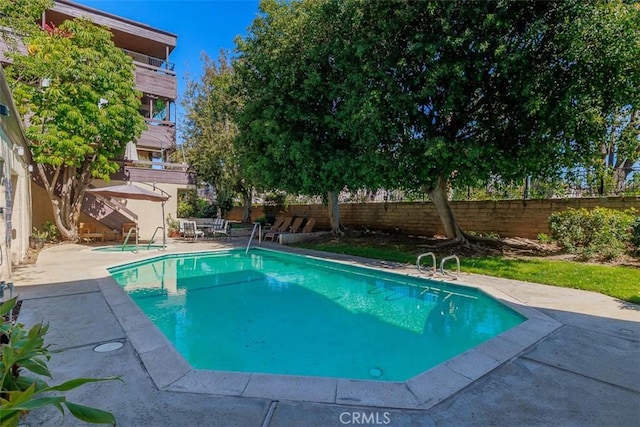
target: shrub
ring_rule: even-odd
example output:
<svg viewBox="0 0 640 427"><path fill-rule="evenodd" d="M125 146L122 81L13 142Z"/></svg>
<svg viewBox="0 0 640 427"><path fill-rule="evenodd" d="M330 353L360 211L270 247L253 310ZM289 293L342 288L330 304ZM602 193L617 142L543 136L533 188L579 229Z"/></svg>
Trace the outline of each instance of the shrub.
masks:
<svg viewBox="0 0 640 427"><path fill-rule="evenodd" d="M539 233L537 237L537 239L540 243L545 244L551 243L552 240L550 236L544 233Z"/></svg>
<svg viewBox="0 0 640 427"><path fill-rule="evenodd" d="M640 252L640 216L637 216L631 228L632 229L631 236L631 242L634 246L636 252Z"/></svg>
<svg viewBox="0 0 640 427"><path fill-rule="evenodd" d="M217 206L206 199L198 197L196 191L189 191L181 194L178 202L176 211L177 217L182 218L196 217L205 218L214 218L217 214Z"/></svg>
<svg viewBox="0 0 640 427"><path fill-rule="evenodd" d="M49 241L56 242L60 240L60 233L56 225L54 224L50 221L46 221L43 225L43 230L46 234L47 232L47 237Z"/></svg>
<svg viewBox="0 0 640 427"><path fill-rule="evenodd" d="M553 213L549 218L549 227L551 231L552 238L558 242L567 252L579 255L587 259L600 258L607 260L616 258L624 254L631 239L631 227L634 220L634 210L623 211L597 207L591 210L583 209L570 209L566 211Z"/></svg>

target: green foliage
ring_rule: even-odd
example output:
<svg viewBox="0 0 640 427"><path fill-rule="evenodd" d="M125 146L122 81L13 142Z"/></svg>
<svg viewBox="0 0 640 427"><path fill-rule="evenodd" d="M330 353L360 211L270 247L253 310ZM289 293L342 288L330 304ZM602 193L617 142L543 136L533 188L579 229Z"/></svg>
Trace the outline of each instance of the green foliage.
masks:
<svg viewBox="0 0 640 427"><path fill-rule="evenodd" d="M552 238L550 236L545 233L539 233L537 237L537 239L540 243L545 244L551 243L552 242Z"/></svg>
<svg viewBox="0 0 640 427"><path fill-rule="evenodd" d="M180 222L176 219L172 218L171 214L168 214L167 219L166 217L167 226L170 232L172 232L179 231L180 227Z"/></svg>
<svg viewBox="0 0 640 427"><path fill-rule="evenodd" d="M43 230L46 234L49 241L56 242L60 239L60 233L56 225L54 224L50 221L46 221L43 225Z"/></svg>
<svg viewBox="0 0 640 427"><path fill-rule="evenodd" d="M45 240L49 237L48 231L45 229L40 231L37 227L33 227L32 230L31 236L34 238L38 239Z"/></svg>
<svg viewBox="0 0 640 427"><path fill-rule="evenodd" d="M14 307L18 298L13 298L0 305L0 316L3 320L0 330L1 345L0 362L0 424L7 427L18 426L23 413L38 408L51 405L55 407L64 415L64 407L73 415L80 420L91 423L116 425L115 417L111 413L67 401L65 395L59 395L55 392L63 393L88 383L117 379L115 378L81 378L70 380L56 386L50 386L41 377L51 377L47 364L51 356L44 339L49 329L48 325L38 323L28 329L22 324L6 320L5 317ZM35 374L40 377L29 377L27 373Z"/></svg>
<svg viewBox="0 0 640 427"><path fill-rule="evenodd" d="M217 204L224 211L228 210L236 194L243 195L243 203L250 203L250 191L251 185L241 165L238 151L233 143L238 133L233 114L240 104L239 95L231 90L231 82L235 76L226 54L223 50L217 60L211 60L206 54L202 54L203 72L201 81L188 80L182 103L185 109L185 119L183 136L185 153L187 159L196 172L198 179L215 187L217 196Z"/></svg>
<svg viewBox="0 0 640 427"><path fill-rule="evenodd" d="M286 203L287 193L275 191L277 192L269 193L264 196L263 211L268 223L273 224L277 216L282 212L286 210Z"/></svg>
<svg viewBox="0 0 640 427"><path fill-rule="evenodd" d="M635 247L636 252L640 252L640 216L637 216L631 228L632 228L631 237L631 242Z"/></svg>
<svg viewBox="0 0 640 427"><path fill-rule="evenodd" d="M347 60L354 52L357 36L348 25L351 17L346 15L343 2L317 1L283 2L273 0L261 2L259 15L254 21L245 38L237 41L238 58L233 62L236 72L235 86L242 97L242 107L235 116L240 132L235 142L247 174L265 190L285 190L296 194L317 195L340 191L346 186L355 188L364 187L377 188L379 177L383 177L371 156L373 151L348 135L345 128L353 125L348 103L363 86L350 86L349 77L359 78L358 71L363 69L356 62Z"/></svg>
<svg viewBox="0 0 640 427"><path fill-rule="evenodd" d="M0 38L4 39L9 49L16 51L21 37L31 34L38 31L37 22L41 20L42 13L53 5L53 0L0 0L0 26L4 29L9 27L13 31L0 31Z"/></svg>
<svg viewBox="0 0 640 427"><path fill-rule="evenodd" d="M236 84L244 102L236 118L240 133L236 141L248 174L269 189L280 188L294 193L317 194L348 188L394 188L423 191L433 196L444 195L446 187L465 188L498 177L504 183L516 182L527 176L551 177L571 166L602 158L603 148L615 158L638 159L640 71L640 23L637 5L629 2L566 0L561 2L517 1L472 2L458 1L265 1L261 2L261 12L244 39L237 41ZM442 206L444 228L454 229L448 207ZM620 142L614 151L602 146L607 138Z"/></svg>
<svg viewBox="0 0 640 427"><path fill-rule="evenodd" d="M549 227L553 237L567 252L579 255L587 259L600 258L607 260L614 259L624 254L631 239L631 227L635 218L633 210L621 211L597 207L591 210L583 209L569 209L565 211L553 213L549 218Z"/></svg>
<svg viewBox="0 0 640 427"><path fill-rule="evenodd" d="M204 218L215 218L217 215L217 208L216 204L211 203L206 199L197 197L196 190L180 193L180 199L177 205L177 216L181 218L197 217Z"/></svg>
<svg viewBox="0 0 640 427"><path fill-rule="evenodd" d="M111 32L84 19L68 20L58 28L48 27L25 38L28 53L15 52L9 55L13 61L12 66L7 68L7 77L21 114L29 117L25 130L29 140L32 157L44 186L50 195L56 223L63 238L77 239L77 220L84 193L92 178L107 179L120 168L113 159L122 153L127 142L136 139L145 127L144 119L138 112L140 105L140 94L135 88L134 68L131 58L113 45ZM62 185L61 197L56 197L55 185Z"/></svg>

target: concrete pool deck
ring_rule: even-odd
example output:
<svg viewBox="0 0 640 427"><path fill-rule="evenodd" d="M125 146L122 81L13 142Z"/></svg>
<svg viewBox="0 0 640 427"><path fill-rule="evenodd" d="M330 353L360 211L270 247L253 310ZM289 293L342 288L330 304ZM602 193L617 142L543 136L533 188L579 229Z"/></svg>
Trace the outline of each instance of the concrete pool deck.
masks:
<svg viewBox="0 0 640 427"><path fill-rule="evenodd" d="M120 376L124 380L87 385L68 394L69 400L113 411L120 426L332 426L365 424L394 425L635 425L640 424L640 307L598 294L569 289L463 274L459 282L477 286L529 316L530 320L516 329L404 383L386 383L333 379L197 371L190 368L157 329L153 327L105 271L107 267L163 254L159 252L124 253L94 252L84 245L61 245L42 250L36 264L19 267L11 277L23 302L18 321L29 324L45 319L51 326L47 341L56 351L50 362L55 384L74 377ZM55 409L33 411L26 420L27 425L85 425L68 416L63 420ZM228 242L172 243L167 252L179 252L217 249L246 243L246 238L235 238ZM415 273L413 269L352 257L326 256L406 273ZM93 352L95 346L113 340L124 344L121 349L105 353Z"/></svg>

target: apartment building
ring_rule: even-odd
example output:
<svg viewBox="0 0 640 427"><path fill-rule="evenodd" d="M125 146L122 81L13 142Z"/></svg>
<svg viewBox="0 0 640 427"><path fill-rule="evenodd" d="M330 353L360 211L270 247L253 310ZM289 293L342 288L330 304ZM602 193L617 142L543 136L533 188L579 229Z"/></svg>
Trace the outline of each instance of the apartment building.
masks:
<svg viewBox="0 0 640 427"><path fill-rule="evenodd" d="M112 31L114 44L133 59L137 89L142 93L140 113L145 119L147 127L138 140L129 144L122 158L116 160L122 166L108 184L97 179L91 184L96 187L120 184L126 182L136 183L145 188L155 187L172 196L165 204L165 211L175 216L179 191L195 188L195 177L186 164L168 163L169 154L176 149L175 103L177 96L177 78L174 66L170 61L171 52L176 48L178 35L134 21L66 0L56 0L52 8L43 13L42 23L60 25L66 20L81 17L108 28ZM99 232L103 230L116 231L108 235L115 237L124 222L138 221L141 238L150 238L156 229L163 224L160 204L134 200L107 200L87 194L84 200L81 221L89 224ZM32 180L33 214L33 225L38 226L52 219L52 211L48 197L44 189Z"/></svg>
<svg viewBox="0 0 640 427"><path fill-rule="evenodd" d="M18 264L25 258L29 245L29 236L31 232L31 191L29 167L30 156L21 122L15 106L1 66L0 67L0 280L7 280L11 272L12 264Z"/></svg>

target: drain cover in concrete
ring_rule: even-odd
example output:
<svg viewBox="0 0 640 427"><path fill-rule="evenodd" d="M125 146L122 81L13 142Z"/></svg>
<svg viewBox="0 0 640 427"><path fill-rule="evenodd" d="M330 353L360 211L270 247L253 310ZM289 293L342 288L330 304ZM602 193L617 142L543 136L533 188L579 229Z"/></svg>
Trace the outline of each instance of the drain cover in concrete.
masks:
<svg viewBox="0 0 640 427"><path fill-rule="evenodd" d="M96 352L108 352L113 351L119 349L124 346L122 342L108 342L110 343L105 343L97 346L92 349Z"/></svg>

